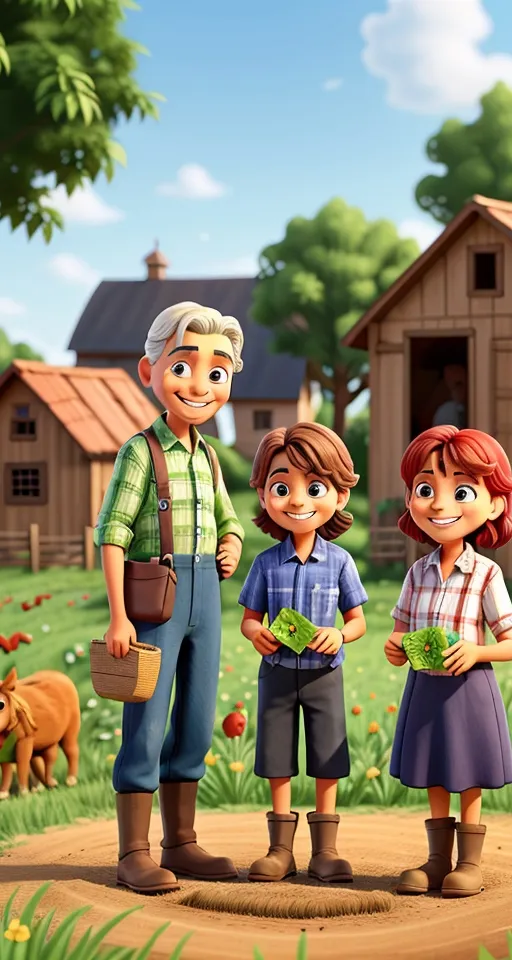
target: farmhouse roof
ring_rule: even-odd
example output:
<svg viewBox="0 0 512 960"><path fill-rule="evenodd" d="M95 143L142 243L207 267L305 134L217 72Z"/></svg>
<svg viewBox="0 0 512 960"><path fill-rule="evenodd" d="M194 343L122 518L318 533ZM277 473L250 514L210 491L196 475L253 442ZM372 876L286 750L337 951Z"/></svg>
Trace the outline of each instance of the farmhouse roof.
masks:
<svg viewBox="0 0 512 960"><path fill-rule="evenodd" d="M176 279L131 281L119 280L100 283L82 313L69 345L82 359L111 356L113 364L123 357L143 356L146 335L154 318L164 309L172 304L184 301L193 301L216 308L223 314L236 317L242 326L245 340L243 353L244 367L242 372L233 378L232 400L296 400L305 377L306 363L304 359L276 353L271 351L272 331L251 320L250 311L255 278L229 278Z"/></svg>
<svg viewBox="0 0 512 960"><path fill-rule="evenodd" d="M134 434L150 425L160 413L126 371L120 369L94 368L66 366L50 366L38 361L15 360L0 378L0 396L15 376L26 384L51 411L88 456L115 456L122 445Z"/></svg>
<svg viewBox="0 0 512 960"><path fill-rule="evenodd" d="M343 345L363 349L368 349L368 326L370 322L380 321L398 303L404 298L434 264L468 228L478 217L482 217L504 233L512 241L512 203L496 200L475 194L470 202L466 204L436 239L411 265L372 305L343 338Z"/></svg>

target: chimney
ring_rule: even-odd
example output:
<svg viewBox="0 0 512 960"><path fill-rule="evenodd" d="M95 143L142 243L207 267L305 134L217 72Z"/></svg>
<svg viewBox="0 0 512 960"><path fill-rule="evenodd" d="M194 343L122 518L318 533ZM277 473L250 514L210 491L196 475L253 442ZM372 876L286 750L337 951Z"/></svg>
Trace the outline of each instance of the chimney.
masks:
<svg viewBox="0 0 512 960"><path fill-rule="evenodd" d="M159 249L158 241L155 241L155 249L143 259L147 266L147 280L166 280L166 269L169 265L169 263L164 255Z"/></svg>

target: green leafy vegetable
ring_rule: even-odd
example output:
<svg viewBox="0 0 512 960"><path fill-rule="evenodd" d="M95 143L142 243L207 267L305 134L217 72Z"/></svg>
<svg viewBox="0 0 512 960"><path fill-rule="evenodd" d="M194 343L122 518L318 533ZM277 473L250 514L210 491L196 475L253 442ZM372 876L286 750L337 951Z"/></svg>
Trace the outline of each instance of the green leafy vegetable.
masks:
<svg viewBox="0 0 512 960"><path fill-rule="evenodd" d="M448 631L443 627L427 627L404 635L402 645L411 665L414 670L442 670L446 668L442 653L461 638L456 631Z"/></svg>
<svg viewBox="0 0 512 960"><path fill-rule="evenodd" d="M269 628L272 634L283 644L289 647L300 655L314 637L317 629L308 619L290 608L282 608Z"/></svg>

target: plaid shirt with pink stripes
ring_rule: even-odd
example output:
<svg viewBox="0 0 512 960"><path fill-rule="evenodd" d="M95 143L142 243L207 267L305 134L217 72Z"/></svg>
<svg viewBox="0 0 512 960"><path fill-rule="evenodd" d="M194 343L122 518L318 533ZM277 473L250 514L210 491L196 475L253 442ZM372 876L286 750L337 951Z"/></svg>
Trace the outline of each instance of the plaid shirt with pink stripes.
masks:
<svg viewBox="0 0 512 960"><path fill-rule="evenodd" d="M466 544L464 551L456 561L454 569L447 579L443 581L440 563L440 547L414 563L407 573L399 599L391 614L393 618L407 624L409 632L430 626L440 626L457 631L463 641L484 645L486 641L485 628L486 624L499 641L500 634L512 627L512 605L502 572L497 563L476 552L470 544Z"/></svg>

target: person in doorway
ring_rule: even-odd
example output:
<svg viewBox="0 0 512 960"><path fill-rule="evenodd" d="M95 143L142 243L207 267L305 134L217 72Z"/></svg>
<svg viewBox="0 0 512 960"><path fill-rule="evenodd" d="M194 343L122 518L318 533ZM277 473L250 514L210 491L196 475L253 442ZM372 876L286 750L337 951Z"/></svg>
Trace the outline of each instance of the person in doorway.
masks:
<svg viewBox="0 0 512 960"><path fill-rule="evenodd" d="M491 662L512 661L512 605L501 570L494 561L476 552L475 547L498 549L512 539L512 469L504 450L494 438L476 429L461 430L449 425L426 430L410 443L402 458L401 474L406 486L406 510L398 522L402 532L416 541L433 544L437 549L413 563L406 577L398 602L393 610L394 628L385 645L385 656L394 667L407 663L402 644L404 634L434 625L457 632L461 639L442 653L446 663L441 671L410 670L402 698L390 764L390 773L408 787L428 789L431 818L426 821L429 857L421 867L402 872L397 890L402 894L421 894L440 889L444 898L469 897L482 891L481 857L486 829L480 822L482 789L498 789L512 782L512 752L506 712ZM460 794L460 823L450 816L450 801L452 793ZM486 643L485 624L499 641L491 646ZM459 859L454 870L451 857L456 834Z"/></svg>
<svg viewBox="0 0 512 960"><path fill-rule="evenodd" d="M241 631L262 657L258 683L258 709L255 775L269 780L272 797L272 811L267 814L270 846L267 854L250 866L249 881L279 881L296 872L292 848L299 815L291 810L291 778L298 774L299 713L302 706L306 738L307 774L316 779L316 811L307 814L312 843L312 853L308 873L326 882L350 882L353 878L350 864L338 856L336 845L339 817L336 813L337 780L348 776L350 768L343 695L344 646L364 636L366 626L362 606L368 599L351 556L342 548L330 542L350 528L353 518L345 509L350 491L358 481L348 450L336 433L318 424L301 422L291 427L273 430L263 438L256 453L250 485L257 489L261 510L254 523L280 542L255 558L238 600L244 609ZM317 628L316 635L300 656L279 642L263 623L266 614L271 624L283 608L291 608L309 619ZM341 630L335 627L336 610L340 610L345 624Z"/></svg>
<svg viewBox="0 0 512 960"><path fill-rule="evenodd" d="M170 483L175 569L177 573L176 599L171 619L159 625L142 622L130 623L123 598L124 558L148 562L160 553L158 510L165 508L158 501L148 445L143 435L135 435L121 447L97 523L95 543L100 544L110 610L110 624L106 633L107 650L116 657L125 657L134 638L161 648L161 668L155 692L149 702L124 704L122 738L113 773L119 832L118 883L142 894L176 889L176 875L211 880L228 879L237 875L233 863L226 857L214 857L197 845L194 824L198 782L205 772L204 758L211 744L219 671L221 624L219 576L230 577L238 567L244 535L218 469L216 482L211 450L196 430L228 401L233 375L242 369L243 334L237 320L195 303L183 302L160 312L150 328L138 372L143 386L150 387L166 411L151 427L163 451ZM148 837L153 796L158 787L164 834L161 867L151 860ZM175 700L167 736L166 729L174 677L176 681Z"/></svg>
<svg viewBox="0 0 512 960"><path fill-rule="evenodd" d="M442 403L435 412L431 426L438 426L448 424L453 425L461 429L466 428L466 403L467 381L466 369L461 365L446 365L443 371L443 379L450 393L450 399Z"/></svg>

